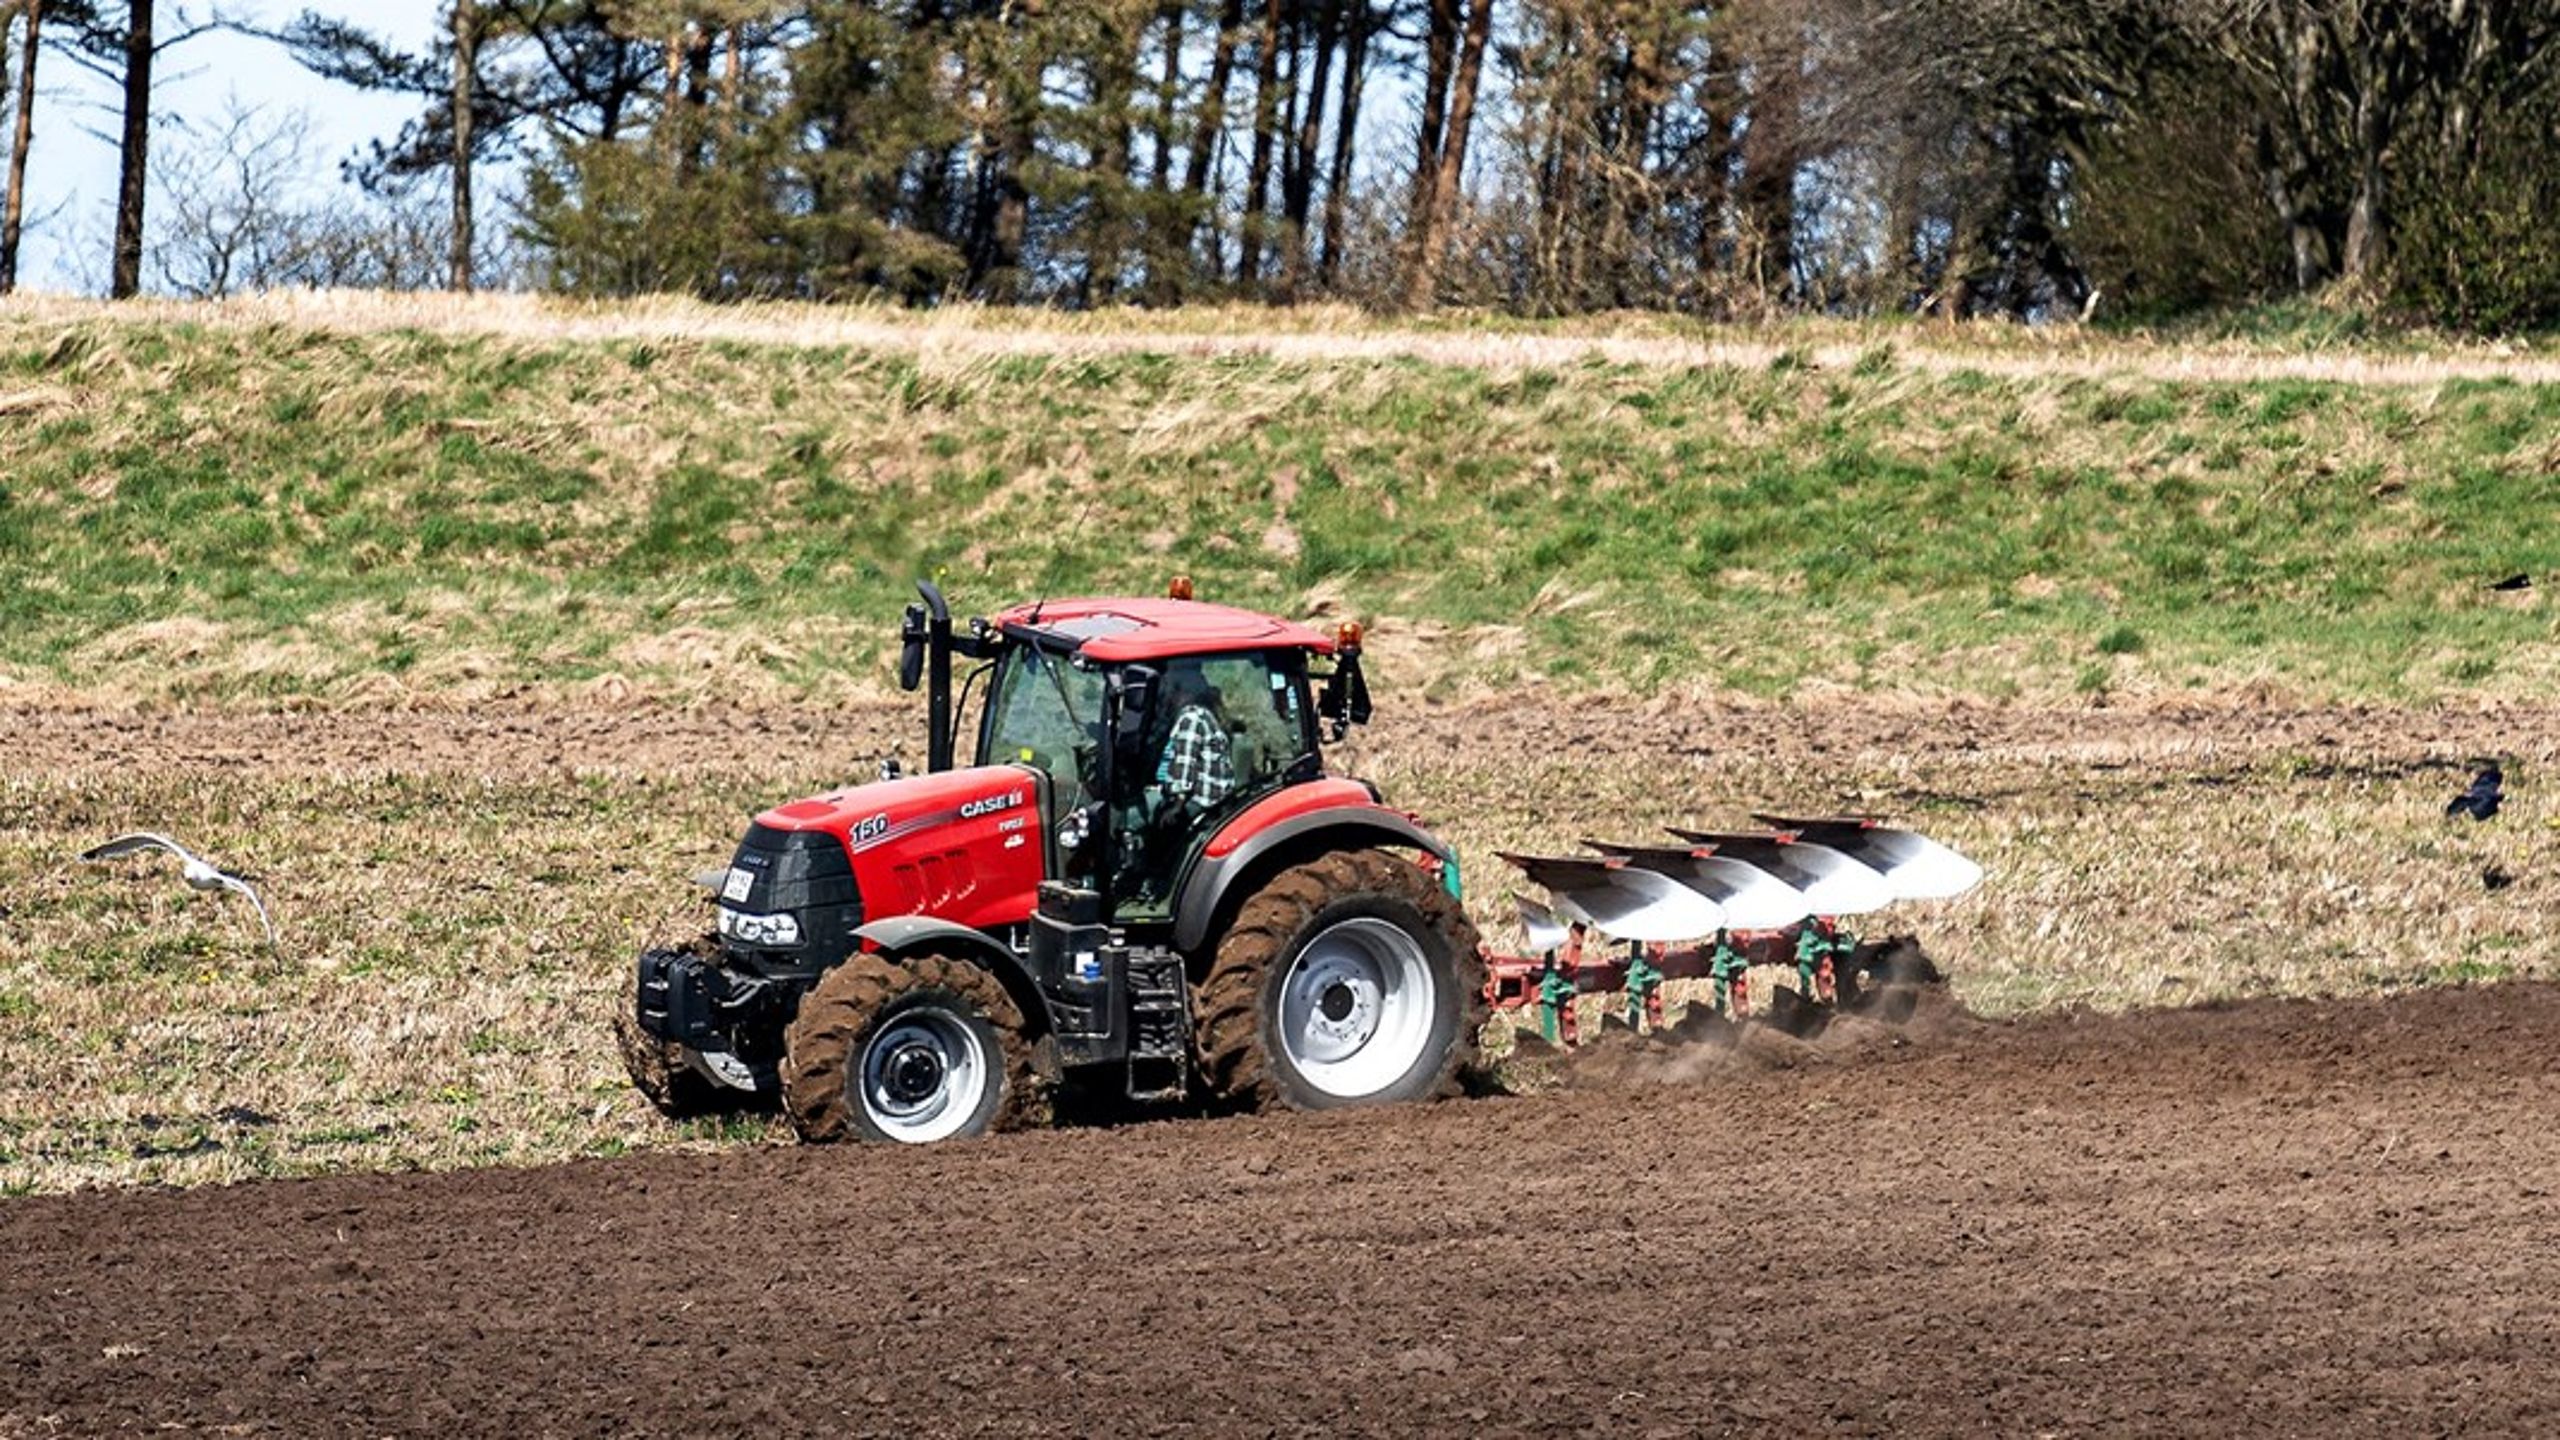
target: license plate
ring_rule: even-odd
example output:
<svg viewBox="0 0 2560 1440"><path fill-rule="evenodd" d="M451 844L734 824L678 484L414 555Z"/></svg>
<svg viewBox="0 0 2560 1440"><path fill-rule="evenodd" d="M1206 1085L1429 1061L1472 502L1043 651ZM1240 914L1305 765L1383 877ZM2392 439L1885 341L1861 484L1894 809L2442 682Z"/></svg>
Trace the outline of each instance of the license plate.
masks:
<svg viewBox="0 0 2560 1440"><path fill-rule="evenodd" d="M747 898L754 880L753 871L740 867L733 867L729 872L722 891L723 899L733 902L742 902Z"/></svg>

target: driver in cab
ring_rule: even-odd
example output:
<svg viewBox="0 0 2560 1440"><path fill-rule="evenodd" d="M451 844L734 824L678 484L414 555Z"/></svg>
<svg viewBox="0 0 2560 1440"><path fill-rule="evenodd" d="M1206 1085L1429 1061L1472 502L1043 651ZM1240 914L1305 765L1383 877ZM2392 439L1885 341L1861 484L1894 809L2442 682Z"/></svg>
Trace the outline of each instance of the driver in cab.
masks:
<svg viewBox="0 0 2560 1440"><path fill-rule="evenodd" d="M1162 800L1162 813L1198 817L1231 795L1237 787L1231 740L1219 713L1219 694L1196 665L1170 669L1167 679L1167 704L1174 714L1155 777Z"/></svg>

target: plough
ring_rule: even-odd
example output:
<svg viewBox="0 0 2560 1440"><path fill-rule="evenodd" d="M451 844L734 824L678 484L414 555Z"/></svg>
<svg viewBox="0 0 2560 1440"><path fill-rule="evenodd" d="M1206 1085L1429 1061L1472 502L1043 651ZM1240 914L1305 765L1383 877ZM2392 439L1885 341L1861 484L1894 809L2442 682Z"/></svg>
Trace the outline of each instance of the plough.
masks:
<svg viewBox="0 0 2560 1440"><path fill-rule="evenodd" d="M1580 1039L1573 998L1585 993L1625 993L1628 1026L1641 1032L1663 1025L1663 986L1670 980L1711 981L1715 1013L1737 1020L1751 1012L1751 971L1762 966L1794 969L1798 998L1832 1008L1888 976L1884 947L1864 946L1843 922L1901 901L1954 899L1975 888L1983 868L1944 844L1867 817L1793 818L1761 814L1762 832L1671 831L1677 845L1584 841L1591 855L1501 855L1548 894L1545 901L1514 894L1530 954L1488 956L1486 994L1496 1008L1537 1007L1546 1040L1571 1046Z"/></svg>

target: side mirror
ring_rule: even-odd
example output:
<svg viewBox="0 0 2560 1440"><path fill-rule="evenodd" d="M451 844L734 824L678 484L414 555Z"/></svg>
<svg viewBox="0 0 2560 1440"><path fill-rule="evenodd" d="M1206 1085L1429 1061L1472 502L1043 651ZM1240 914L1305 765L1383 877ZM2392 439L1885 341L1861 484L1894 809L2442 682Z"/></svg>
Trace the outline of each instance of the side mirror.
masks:
<svg viewBox="0 0 2560 1440"><path fill-rule="evenodd" d="M1329 741L1341 741L1352 725L1366 725L1373 712L1357 649L1347 649L1337 657L1334 670L1326 679L1317 701L1317 713L1327 724Z"/></svg>
<svg viewBox="0 0 2560 1440"><path fill-rule="evenodd" d="M902 647L898 675L900 689L910 692L916 690L922 681L928 640L927 613L924 605L912 604L906 607L902 631Z"/></svg>

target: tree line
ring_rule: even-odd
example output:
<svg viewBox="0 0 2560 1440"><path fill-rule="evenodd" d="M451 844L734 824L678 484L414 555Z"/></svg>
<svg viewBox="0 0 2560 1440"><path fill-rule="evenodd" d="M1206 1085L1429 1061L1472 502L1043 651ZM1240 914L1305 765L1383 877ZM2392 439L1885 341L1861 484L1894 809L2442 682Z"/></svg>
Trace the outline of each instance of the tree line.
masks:
<svg viewBox="0 0 2560 1440"><path fill-rule="evenodd" d="M449 0L437 42L409 51L356 24L307 13L268 32L301 63L343 83L414 97L416 119L349 162L352 177L378 196L437 194L440 275L407 277L470 288L493 232L513 242L518 282L583 293L1167 305L1211 299L1340 300L1390 309L1465 304L1542 314L1639 307L1726 316L1786 311L2164 315L2320 289L2458 325L2500 330L2560 322L2560 170L2545 153L2560 130L2559 0L1536 0ZM154 26L152 0L0 0L18 67L10 199L0 222L0 285L9 279L38 53L53 48L119 76L127 98L113 290L137 285L152 57L219 15ZM487 222L474 178L494 169L521 182Z"/></svg>

